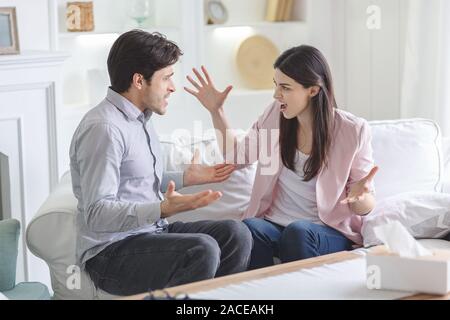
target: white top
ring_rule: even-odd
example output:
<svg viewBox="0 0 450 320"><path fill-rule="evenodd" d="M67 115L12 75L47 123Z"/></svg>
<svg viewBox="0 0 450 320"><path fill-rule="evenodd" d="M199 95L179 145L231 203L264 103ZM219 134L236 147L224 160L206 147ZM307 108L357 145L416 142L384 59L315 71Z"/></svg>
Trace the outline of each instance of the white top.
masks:
<svg viewBox="0 0 450 320"><path fill-rule="evenodd" d="M317 202L316 197L316 188L317 176L309 181L303 181L304 173L303 168L305 163L309 156L299 151L297 151L295 162L296 172L295 172L283 166L277 182L276 195L264 219L266 219L282 226L286 226L291 223L298 220L306 220L323 225L318 216Z"/></svg>

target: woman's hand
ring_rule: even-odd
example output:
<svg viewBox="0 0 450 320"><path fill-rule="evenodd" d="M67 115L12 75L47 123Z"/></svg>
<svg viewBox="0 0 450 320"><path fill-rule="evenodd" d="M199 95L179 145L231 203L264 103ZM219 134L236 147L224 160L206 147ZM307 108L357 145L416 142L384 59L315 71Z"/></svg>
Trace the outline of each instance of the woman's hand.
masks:
<svg viewBox="0 0 450 320"><path fill-rule="evenodd" d="M214 114L222 110L223 105L229 93L232 89L231 85L226 88L223 92L218 91L215 87L205 67L203 65L201 68L202 72L203 70L204 78L197 69L193 68L193 71L197 78L198 82L193 79L189 76L187 76L188 81L194 86L197 91L186 87L184 87L185 91L196 97L205 108L212 114Z"/></svg>
<svg viewBox="0 0 450 320"><path fill-rule="evenodd" d="M200 155L198 149L196 149L190 165L185 171L184 174L184 185L187 186L204 184L209 183L216 183L224 181L229 178L231 174L235 169L235 165L225 164L220 164L213 166L208 166L200 164Z"/></svg>
<svg viewBox="0 0 450 320"><path fill-rule="evenodd" d="M374 166L367 176L352 185L346 198L339 203L344 204L351 204L356 202L363 201L370 192L370 185L374 177L378 170L378 166Z"/></svg>

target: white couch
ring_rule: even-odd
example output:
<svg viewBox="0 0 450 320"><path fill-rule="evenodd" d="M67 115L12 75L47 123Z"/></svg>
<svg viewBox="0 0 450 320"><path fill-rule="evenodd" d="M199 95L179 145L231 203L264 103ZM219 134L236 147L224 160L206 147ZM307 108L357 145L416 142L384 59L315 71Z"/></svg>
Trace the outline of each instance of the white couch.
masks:
<svg viewBox="0 0 450 320"><path fill-rule="evenodd" d="M377 198L381 199L394 194L409 191L423 191L450 192L450 138L443 139L436 124L432 121L420 119L403 120L371 122L375 163L381 168L375 179ZM45 261L49 266L55 299L105 299L114 297L100 290L95 289L87 273L81 272L81 289L68 289L66 283L74 269L70 267L75 265L75 228L76 200L72 194L70 174L66 173L62 178L59 184L41 207L27 228L26 240L31 252ZM229 180L219 185L199 186L182 189L182 192L191 192L210 187L224 192L224 197L212 206L177 215L173 220L191 221L205 219L238 219L248 203L256 166L251 166L235 172ZM192 143L182 138L176 141L162 140L165 156L165 166L168 170L183 169L183 165L178 165L174 162L181 158L185 161L190 159L193 146L203 148L216 143L212 138ZM430 246L450 247L444 240L432 240Z"/></svg>

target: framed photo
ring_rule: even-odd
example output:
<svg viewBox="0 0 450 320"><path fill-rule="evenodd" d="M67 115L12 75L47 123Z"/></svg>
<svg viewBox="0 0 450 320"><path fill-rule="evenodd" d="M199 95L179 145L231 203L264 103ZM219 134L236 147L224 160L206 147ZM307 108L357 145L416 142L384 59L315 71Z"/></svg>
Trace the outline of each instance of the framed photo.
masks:
<svg viewBox="0 0 450 320"><path fill-rule="evenodd" d="M0 7L0 54L18 54L20 53L18 37L18 33L16 17L16 11L14 7Z"/></svg>

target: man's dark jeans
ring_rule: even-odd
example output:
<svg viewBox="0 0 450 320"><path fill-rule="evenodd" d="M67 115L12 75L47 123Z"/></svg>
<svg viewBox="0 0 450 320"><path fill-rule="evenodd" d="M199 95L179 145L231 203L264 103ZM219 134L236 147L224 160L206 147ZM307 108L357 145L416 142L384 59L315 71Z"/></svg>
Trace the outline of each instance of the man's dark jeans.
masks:
<svg viewBox="0 0 450 320"><path fill-rule="evenodd" d="M156 234L142 234L126 238L107 247L97 255L86 262L86 269L96 286L111 294L122 295L130 295L212 278L245 271L249 262L252 246L252 237L250 231L242 222L230 220L223 221L203 221L188 223L176 222L168 226L168 232Z"/></svg>

